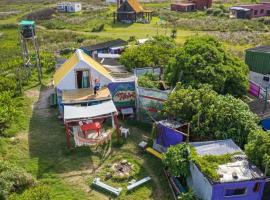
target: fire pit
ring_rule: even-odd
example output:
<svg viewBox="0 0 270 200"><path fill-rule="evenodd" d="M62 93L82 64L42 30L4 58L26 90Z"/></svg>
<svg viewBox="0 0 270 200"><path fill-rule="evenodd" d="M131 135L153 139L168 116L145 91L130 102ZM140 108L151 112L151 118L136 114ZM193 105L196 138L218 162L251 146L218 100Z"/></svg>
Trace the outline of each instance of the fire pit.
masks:
<svg viewBox="0 0 270 200"><path fill-rule="evenodd" d="M121 161L114 162L111 167L112 177L112 178L117 179L123 180L124 179L128 179L134 176L135 175L138 168L139 167L135 166L135 163L131 163L130 161L126 160L119 160Z"/></svg>

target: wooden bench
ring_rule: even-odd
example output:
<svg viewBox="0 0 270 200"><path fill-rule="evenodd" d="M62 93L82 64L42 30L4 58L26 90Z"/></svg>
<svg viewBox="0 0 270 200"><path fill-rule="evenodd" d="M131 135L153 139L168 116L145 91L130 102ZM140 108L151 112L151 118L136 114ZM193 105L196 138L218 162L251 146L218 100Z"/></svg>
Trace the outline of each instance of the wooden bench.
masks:
<svg viewBox="0 0 270 200"><path fill-rule="evenodd" d="M118 196L119 196L121 191L122 191L122 188L115 188L104 183L100 181L100 178L95 178L92 184L95 186L97 186L105 190Z"/></svg>
<svg viewBox="0 0 270 200"><path fill-rule="evenodd" d="M129 191L141 185L150 180L152 179L148 176L149 177L146 177L134 183L129 185L130 186L127 186L128 191Z"/></svg>
<svg viewBox="0 0 270 200"><path fill-rule="evenodd" d="M162 159L162 154L150 147L147 147L146 150L148 152L160 159Z"/></svg>

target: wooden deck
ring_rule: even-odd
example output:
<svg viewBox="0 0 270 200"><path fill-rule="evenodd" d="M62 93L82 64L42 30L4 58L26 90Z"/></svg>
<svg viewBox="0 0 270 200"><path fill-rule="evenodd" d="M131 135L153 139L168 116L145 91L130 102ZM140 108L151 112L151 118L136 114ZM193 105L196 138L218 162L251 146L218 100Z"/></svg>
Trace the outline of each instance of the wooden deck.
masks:
<svg viewBox="0 0 270 200"><path fill-rule="evenodd" d="M78 89L70 90L63 90L62 95L62 102L65 104L81 103L86 102L94 101L107 100L111 99L111 95L109 89L106 87L102 88L101 88L95 96L94 93L93 89L89 88Z"/></svg>

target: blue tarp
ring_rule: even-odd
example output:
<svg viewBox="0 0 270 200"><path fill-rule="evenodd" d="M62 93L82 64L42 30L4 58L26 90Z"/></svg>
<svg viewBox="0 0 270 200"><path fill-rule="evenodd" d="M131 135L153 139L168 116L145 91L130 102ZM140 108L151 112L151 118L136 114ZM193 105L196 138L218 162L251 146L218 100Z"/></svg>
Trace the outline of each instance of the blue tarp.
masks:
<svg viewBox="0 0 270 200"><path fill-rule="evenodd" d="M270 118L266 118L268 119L261 120L261 125L263 128L263 129L268 131L269 129L270 131Z"/></svg>
<svg viewBox="0 0 270 200"><path fill-rule="evenodd" d="M162 146L167 148L167 147L175 145L180 143L184 141L184 135L183 135L179 132L171 128L165 126L159 123L157 125L158 133L159 133L157 137L157 144L162 145Z"/></svg>

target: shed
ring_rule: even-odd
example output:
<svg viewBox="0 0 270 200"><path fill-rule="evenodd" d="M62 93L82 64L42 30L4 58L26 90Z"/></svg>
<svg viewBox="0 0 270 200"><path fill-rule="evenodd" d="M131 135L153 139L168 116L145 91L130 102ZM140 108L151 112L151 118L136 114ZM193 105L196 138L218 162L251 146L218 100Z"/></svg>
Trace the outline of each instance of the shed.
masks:
<svg viewBox="0 0 270 200"><path fill-rule="evenodd" d="M171 4L171 11L178 11L187 12L194 11L196 7L195 3L175 3Z"/></svg>
<svg viewBox="0 0 270 200"><path fill-rule="evenodd" d="M81 11L82 7L82 4L78 2L60 2L62 3L58 3L57 6L57 10L60 12L77 12Z"/></svg>
<svg viewBox="0 0 270 200"><path fill-rule="evenodd" d="M152 11L144 9L140 3L139 4L138 0L120 0L118 3L118 7L116 12L114 14L114 21L129 23L137 22L148 23L151 21L152 17Z"/></svg>
<svg viewBox="0 0 270 200"><path fill-rule="evenodd" d="M270 46L260 46L254 48L248 49L246 50L245 61L245 62L248 66L250 70L250 80L263 87L270 86Z"/></svg>
<svg viewBox="0 0 270 200"><path fill-rule="evenodd" d="M187 132L187 128L186 125L188 124L182 124L176 121L168 120L161 120L154 123L152 132L154 133L153 138L153 148L158 151L160 152L164 152L166 151L168 147L176 145L185 141L186 139L187 134L184 132Z"/></svg>
<svg viewBox="0 0 270 200"><path fill-rule="evenodd" d="M81 49L87 54L90 56L93 56L94 53L98 54L99 53L111 53L110 50L111 48L116 47L125 47L128 43L128 42L119 38L117 39L108 41L101 43L95 44L90 46L86 46L79 48ZM118 50L117 53L119 53Z"/></svg>
<svg viewBox="0 0 270 200"><path fill-rule="evenodd" d="M188 186L195 192L196 196L200 197L203 200L224 200L228 199L249 200L261 200L263 195L264 187L266 178L262 172L254 165L247 160L247 157L239 147L230 139L224 140L201 142L194 142L190 144L195 148L198 156L203 156L210 155L219 156L229 154L232 156L233 160L227 163L221 164L218 166L217 171L220 177L218 181L215 181L209 178L206 174L202 173L199 166L192 162L190 163L190 167L191 175L187 179Z"/></svg>
<svg viewBox="0 0 270 200"><path fill-rule="evenodd" d="M230 18L245 19L250 19L251 17L251 10L249 8L245 8L237 6L234 6L229 8L230 12Z"/></svg>

